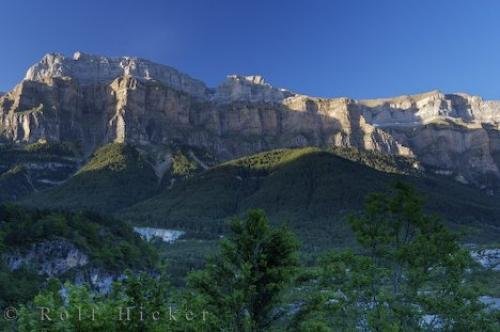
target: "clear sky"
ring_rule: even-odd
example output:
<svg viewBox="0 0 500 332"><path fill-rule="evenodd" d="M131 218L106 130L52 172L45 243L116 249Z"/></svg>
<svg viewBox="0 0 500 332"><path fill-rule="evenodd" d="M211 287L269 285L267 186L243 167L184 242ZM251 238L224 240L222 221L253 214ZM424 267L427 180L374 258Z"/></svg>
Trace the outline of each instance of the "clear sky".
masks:
<svg viewBox="0 0 500 332"><path fill-rule="evenodd" d="M180 1L32 0L32 1L0 1L0 90L9 90L23 77L27 68L47 52L60 52L69 55L78 50L90 53L115 56L122 55L138 56L173 66L213 86L219 84L227 74L261 74L273 85L316 96L347 96L357 98L370 98L415 93L436 89L446 92L467 92L481 95L489 99L500 99L500 1L472 0L366 0L324 1L230 0Z"/></svg>

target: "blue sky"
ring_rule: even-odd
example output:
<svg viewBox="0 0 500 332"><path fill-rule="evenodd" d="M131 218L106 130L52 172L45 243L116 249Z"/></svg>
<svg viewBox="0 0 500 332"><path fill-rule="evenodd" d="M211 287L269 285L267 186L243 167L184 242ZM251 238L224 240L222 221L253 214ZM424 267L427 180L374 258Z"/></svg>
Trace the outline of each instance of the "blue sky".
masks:
<svg viewBox="0 0 500 332"><path fill-rule="evenodd" d="M27 68L45 53L57 51L70 55L76 50L103 55L135 55L173 66L214 86L221 82L227 74L261 74L273 85L316 96L368 98L414 93L436 89L446 92L467 92L481 95L489 99L500 99L500 1L422 0L278 1L274 0L260 1L217 0L195 1L101 1L34 0L4 2L0 4L0 90L9 90L23 77Z"/></svg>

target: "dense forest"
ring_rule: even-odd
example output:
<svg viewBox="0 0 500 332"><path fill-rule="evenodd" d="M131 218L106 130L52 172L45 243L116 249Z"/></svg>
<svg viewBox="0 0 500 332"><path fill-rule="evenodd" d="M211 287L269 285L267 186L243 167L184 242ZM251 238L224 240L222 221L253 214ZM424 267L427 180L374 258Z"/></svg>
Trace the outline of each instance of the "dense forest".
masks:
<svg viewBox="0 0 500 332"><path fill-rule="evenodd" d="M300 254L301 241L288 227L271 225L263 210L251 210L230 223L229 230L207 261L187 274L184 285L173 285L165 261L155 254L155 244L142 241L127 224L109 217L102 217L94 213L77 213L30 210L7 204L0 209L0 248L3 259L8 252L29 250L28 244L65 239L87 255L93 267L123 272L123 276L116 279L109 291L98 291L89 283L75 283L70 274L60 278L43 278L34 271L11 271L4 261L0 269L0 298L5 309L4 319L0 321L3 330L36 331L354 331L496 331L500 328L498 312L490 311L479 299L482 289L473 272L478 268L460 243L457 234L446 227L440 219L424 212L422 197L410 186L399 182L389 192L369 194L362 211L349 214L349 224L358 244L350 250L339 249L322 254L313 264L305 264Z"/></svg>

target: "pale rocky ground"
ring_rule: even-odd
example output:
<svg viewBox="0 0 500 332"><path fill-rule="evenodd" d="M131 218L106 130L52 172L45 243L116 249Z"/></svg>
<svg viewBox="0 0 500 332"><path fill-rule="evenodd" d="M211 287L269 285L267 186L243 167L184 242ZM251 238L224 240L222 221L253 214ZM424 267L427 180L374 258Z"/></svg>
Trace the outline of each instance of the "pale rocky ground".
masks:
<svg viewBox="0 0 500 332"><path fill-rule="evenodd" d="M471 251L471 257L485 269L490 269L494 271L500 271L500 249L496 248L490 249L484 249L476 251Z"/></svg>
<svg viewBox="0 0 500 332"><path fill-rule="evenodd" d="M159 239L164 242L168 243L172 243L179 239L179 238L186 233L184 231L167 229L160 228L146 227L134 227L134 231L140 235L144 240L151 241L155 239Z"/></svg>
<svg viewBox="0 0 500 332"><path fill-rule="evenodd" d="M139 146L182 144L205 149L220 161L273 148L309 146L331 146L352 147L415 158L420 166L432 172L447 175L463 183L471 183L492 192L500 182L500 132L500 102L483 100L479 97L465 94L447 94L437 91L416 95L374 100L356 100L348 98L325 98L311 97L272 87L260 76L231 75L217 88L211 89L203 83L170 67L131 57L114 58L89 55L77 51L72 58L59 54L49 54L29 69L23 81L0 99L0 139L5 142L32 143L40 140L78 142L87 155L103 144L111 142L126 142Z"/></svg>
<svg viewBox="0 0 500 332"><path fill-rule="evenodd" d="M500 298L493 297L489 296L482 296L479 298L482 303L486 305L489 310L500 310Z"/></svg>
<svg viewBox="0 0 500 332"><path fill-rule="evenodd" d="M471 251L471 256L473 260L479 264L483 268L487 270L497 271L500 272L500 248L490 248L488 249L483 249L479 250ZM487 305L488 309L493 310L500 310L500 298L498 297L486 296L486 295L479 298L483 304Z"/></svg>

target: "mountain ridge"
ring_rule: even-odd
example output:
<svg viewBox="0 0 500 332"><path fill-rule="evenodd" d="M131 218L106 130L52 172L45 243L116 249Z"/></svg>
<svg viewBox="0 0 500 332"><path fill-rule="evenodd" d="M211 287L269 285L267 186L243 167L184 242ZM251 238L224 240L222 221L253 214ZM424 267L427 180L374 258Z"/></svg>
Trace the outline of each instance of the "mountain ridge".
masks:
<svg viewBox="0 0 500 332"><path fill-rule="evenodd" d="M54 52L45 54L40 61L28 68L23 80L42 81L49 77L73 77L83 81L92 81L87 78L94 76L96 81L111 81L118 77L126 75L147 80L151 79L161 81L161 77L167 75L163 72L180 77L165 82L175 88L174 82L183 80L195 82L204 87L208 93L214 94L214 90L226 82L214 87L209 87L201 80L184 73L171 66L151 61L143 57L131 56L107 56L92 54L80 51L76 51L71 58L62 53ZM304 96L317 99L343 99L355 101L361 104L372 104L378 102L387 102L405 99L421 99L431 95L439 94L468 98L478 98L482 100L480 96L462 92L445 93L438 89L431 90L418 93L389 96L377 98L352 98L348 96L327 97L306 95L301 93L294 93L284 88L277 88L268 83L262 75L258 74L246 75L233 73L226 76L226 80L243 82L258 86L263 86L285 92L289 92L287 96ZM199 94L177 86L178 90L190 92L194 95ZM486 102L500 102L500 100L485 99ZM86 71L76 70L73 68L86 69ZM77 77L80 73L85 76ZM87 70L92 66L94 70Z"/></svg>
<svg viewBox="0 0 500 332"><path fill-rule="evenodd" d="M60 186L33 194L19 201L19 204L32 208L77 211L91 211L114 216L135 226L140 225L187 231L190 237L213 239L226 232L226 221L245 212L250 208L263 208L274 223L286 222L301 235L306 246L315 247L315 243L323 243L318 246L324 248L333 236L339 244L348 245L352 239L345 219L349 214L362 208L364 200L369 193L389 191L395 182L400 181L411 184L426 197L426 206L429 212L440 214L455 230L466 231L466 240L493 242L500 232L496 221L500 216L500 211L495 198L482 193L479 189L456 182L442 175L428 174L414 168L412 159L390 157L376 152L360 152L356 150L325 150L314 147L272 150L221 163L207 169L195 164L196 159L189 156L189 152L180 150L185 157L183 163L173 167L178 173L170 176L167 181L157 185L152 171L145 161L137 162L140 157L133 147L119 144L112 144L104 147L77 173Z"/></svg>
<svg viewBox="0 0 500 332"><path fill-rule="evenodd" d="M116 216L132 224L145 224L157 227L180 228L200 236L206 233L212 236L224 233L224 222L235 216L242 215L249 209L260 208L277 224L286 223L299 234L308 250L326 246L334 237L337 244L349 245L352 239L346 219L349 214L360 210L367 195L372 192L389 192L393 184L400 181L410 184L424 194L428 211L437 214L456 230L463 231L467 229L466 240L494 241L500 230L496 221L500 215L495 198L486 195L475 188L451 181L444 176L418 173L408 162L403 173L401 165L395 165L393 159L385 159L383 154L359 153L355 151L329 151L311 147L306 148L272 150L226 162L192 176L185 181L176 183L147 199L115 212Z"/></svg>
<svg viewBox="0 0 500 332"><path fill-rule="evenodd" d="M458 181L478 186L493 194L500 187L500 101L486 101L479 97L462 94L446 94L436 91L415 95L379 99L359 100L348 98L323 98L306 96L270 86L260 75L247 76L233 75L216 88L209 88L203 83L170 67L133 57L101 57L78 52L72 58L57 54L49 54L28 70L25 78L11 91L0 98L0 142L7 144L30 144L38 142L73 142L81 147L84 156L89 156L102 146L111 143L126 143L145 148L179 145L202 149L220 161L228 160L272 149L311 146L349 148L378 151L390 155L414 158L422 169L448 175Z"/></svg>

